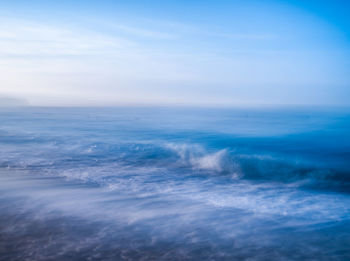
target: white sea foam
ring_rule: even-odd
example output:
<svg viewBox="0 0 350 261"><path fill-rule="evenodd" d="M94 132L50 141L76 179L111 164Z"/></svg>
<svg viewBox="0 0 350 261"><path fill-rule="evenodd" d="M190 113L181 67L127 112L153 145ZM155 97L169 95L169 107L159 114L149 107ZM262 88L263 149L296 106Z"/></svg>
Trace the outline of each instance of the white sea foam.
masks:
<svg viewBox="0 0 350 261"><path fill-rule="evenodd" d="M216 151L210 152L203 147L197 144L181 144L167 143L166 147L174 151L179 157L178 162L182 165L189 166L195 170L206 170L210 171L219 172L226 171L231 173L234 177L238 177L240 172L238 164L234 162L228 153L227 149L223 149Z"/></svg>

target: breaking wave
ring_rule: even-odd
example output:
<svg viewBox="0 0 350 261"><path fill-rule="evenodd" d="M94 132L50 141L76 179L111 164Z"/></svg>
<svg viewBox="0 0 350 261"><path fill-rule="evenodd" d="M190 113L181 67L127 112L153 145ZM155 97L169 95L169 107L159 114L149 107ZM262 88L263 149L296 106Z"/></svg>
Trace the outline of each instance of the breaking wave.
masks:
<svg viewBox="0 0 350 261"><path fill-rule="evenodd" d="M167 143L146 141L137 143L105 144L107 143L77 144L54 143L49 141L42 147L38 146L35 153L25 149L18 151L11 148L1 151L0 167L11 169L17 169L35 171L39 169L42 174L64 176L69 179L77 179L105 184L112 180L114 175L136 175L140 173L155 173L161 171L165 173L176 173L180 175L218 175L230 177L232 180L241 179L294 183L296 185L332 189L339 189L345 192L349 190L350 176L346 170L320 166L315 162L296 160L290 160L284 157L265 154L242 154L232 148L214 149L207 149L202 145L194 143ZM32 137L29 141L23 142L33 142Z"/></svg>

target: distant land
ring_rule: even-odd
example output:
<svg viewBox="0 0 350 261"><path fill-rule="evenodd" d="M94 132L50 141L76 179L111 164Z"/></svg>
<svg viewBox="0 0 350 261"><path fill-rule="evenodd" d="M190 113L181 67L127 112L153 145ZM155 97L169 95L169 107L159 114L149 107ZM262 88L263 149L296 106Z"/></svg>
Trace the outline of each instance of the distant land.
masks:
<svg viewBox="0 0 350 261"><path fill-rule="evenodd" d="M27 101L24 99L13 97L4 96L0 96L0 107L19 106L27 106L29 105L28 101Z"/></svg>

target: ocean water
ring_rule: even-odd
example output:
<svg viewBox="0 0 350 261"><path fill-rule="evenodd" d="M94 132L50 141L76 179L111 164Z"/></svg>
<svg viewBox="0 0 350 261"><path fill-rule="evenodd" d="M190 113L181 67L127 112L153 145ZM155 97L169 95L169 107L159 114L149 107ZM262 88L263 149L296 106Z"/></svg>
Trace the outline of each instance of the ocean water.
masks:
<svg viewBox="0 0 350 261"><path fill-rule="evenodd" d="M350 111L345 109L327 108L258 108L254 109L172 108L48 108L25 107L21 108L0 108L0 260L223 260L350 260Z"/></svg>

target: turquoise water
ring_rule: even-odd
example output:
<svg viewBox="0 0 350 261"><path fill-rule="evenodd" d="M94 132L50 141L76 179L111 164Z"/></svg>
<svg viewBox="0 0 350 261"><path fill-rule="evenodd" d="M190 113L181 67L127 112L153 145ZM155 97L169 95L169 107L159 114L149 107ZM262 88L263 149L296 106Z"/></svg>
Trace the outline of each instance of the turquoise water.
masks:
<svg viewBox="0 0 350 261"><path fill-rule="evenodd" d="M251 109L155 108L0 108L0 260L350 260L350 110L331 108L273 108Z"/></svg>

